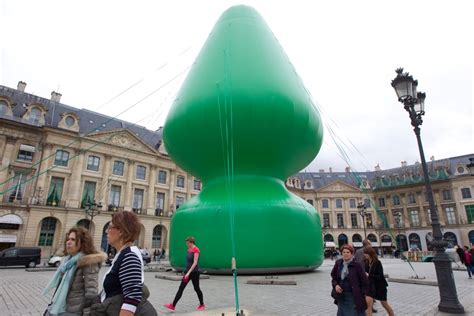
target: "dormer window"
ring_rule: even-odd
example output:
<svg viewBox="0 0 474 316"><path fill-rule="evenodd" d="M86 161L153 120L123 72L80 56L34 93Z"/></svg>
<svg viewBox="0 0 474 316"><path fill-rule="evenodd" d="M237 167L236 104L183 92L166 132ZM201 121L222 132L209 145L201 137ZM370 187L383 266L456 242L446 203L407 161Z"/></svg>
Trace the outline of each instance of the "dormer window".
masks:
<svg viewBox="0 0 474 316"><path fill-rule="evenodd" d="M70 116L68 116L65 118L65 122L68 127L70 127L74 125L76 121L74 117Z"/></svg>
<svg viewBox="0 0 474 316"><path fill-rule="evenodd" d="M29 122L35 124L39 124L40 122L41 117L42 113L37 107L31 109L29 117Z"/></svg>
<svg viewBox="0 0 474 316"><path fill-rule="evenodd" d="M9 106L7 102L3 100L0 100L0 116L5 115L12 115L10 106Z"/></svg>
<svg viewBox="0 0 474 316"><path fill-rule="evenodd" d="M80 119L75 112L65 112L60 114L61 119L58 123L58 127L74 131L79 132L79 123Z"/></svg>

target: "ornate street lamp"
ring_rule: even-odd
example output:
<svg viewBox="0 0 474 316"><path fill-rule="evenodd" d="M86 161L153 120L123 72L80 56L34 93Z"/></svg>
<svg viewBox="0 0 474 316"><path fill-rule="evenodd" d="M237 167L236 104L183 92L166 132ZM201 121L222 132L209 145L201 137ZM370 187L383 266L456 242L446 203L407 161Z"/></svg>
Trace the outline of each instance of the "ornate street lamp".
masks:
<svg viewBox="0 0 474 316"><path fill-rule="evenodd" d="M464 308L460 303L458 298L450 259L445 251L447 243L443 238L436 206L434 202L433 194L420 135L420 127L423 121L421 117L425 114L424 107L425 93L417 92L418 81L414 79L409 73L404 73L401 67L396 70L397 75L391 84L395 91L399 101L403 104L405 109L408 113L417 139L419 152L421 159L423 172L430 210L431 210L431 223L433 231L433 246L435 250L435 256L433 260L435 267L440 295L440 301L438 308L441 312L455 313L460 314L464 313Z"/></svg>
<svg viewBox="0 0 474 316"><path fill-rule="evenodd" d="M102 205L100 202L97 205L95 201L95 200L91 203L86 203L85 205L85 209L86 219L89 215L91 219L91 228L93 225L93 218L101 213Z"/></svg>
<svg viewBox="0 0 474 316"><path fill-rule="evenodd" d="M359 202L357 206L358 210L359 208L359 213L362 218L363 229L364 233L364 239L367 239L365 223L366 211L366 207L364 203L363 202Z"/></svg>

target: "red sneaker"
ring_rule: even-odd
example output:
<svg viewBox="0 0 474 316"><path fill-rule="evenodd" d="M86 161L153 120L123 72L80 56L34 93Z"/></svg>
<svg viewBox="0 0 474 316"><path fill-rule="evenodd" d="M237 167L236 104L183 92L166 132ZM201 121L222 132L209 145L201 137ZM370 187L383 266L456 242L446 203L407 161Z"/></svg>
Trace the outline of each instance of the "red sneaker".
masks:
<svg viewBox="0 0 474 316"><path fill-rule="evenodd" d="M172 311L175 311L175 306L171 304L166 304L163 306Z"/></svg>
<svg viewBox="0 0 474 316"><path fill-rule="evenodd" d="M200 305L195 308L199 311L204 311L205 309L205 305Z"/></svg>

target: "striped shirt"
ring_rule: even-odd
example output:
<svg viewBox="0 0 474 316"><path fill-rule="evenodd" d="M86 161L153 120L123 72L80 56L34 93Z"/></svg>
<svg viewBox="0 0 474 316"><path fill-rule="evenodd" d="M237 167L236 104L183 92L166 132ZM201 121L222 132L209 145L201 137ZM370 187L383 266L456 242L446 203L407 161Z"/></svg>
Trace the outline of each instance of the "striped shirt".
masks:
<svg viewBox="0 0 474 316"><path fill-rule="evenodd" d="M144 279L143 268L143 263L141 254L139 250L135 245L124 249L117 254L112 263L111 267L104 277L103 287L104 291L103 299L111 297L119 294L123 294L123 306L120 308L135 313L136 309L142 298L142 291Z"/></svg>

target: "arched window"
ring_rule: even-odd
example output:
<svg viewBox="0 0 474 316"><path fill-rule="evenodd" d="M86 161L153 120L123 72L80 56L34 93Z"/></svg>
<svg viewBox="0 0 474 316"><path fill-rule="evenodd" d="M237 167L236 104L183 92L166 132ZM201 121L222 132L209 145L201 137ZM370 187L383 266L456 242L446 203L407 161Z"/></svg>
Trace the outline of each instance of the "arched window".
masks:
<svg viewBox="0 0 474 316"><path fill-rule="evenodd" d="M329 241L333 242L334 240L333 236L331 234L327 234L324 236L324 240L325 242Z"/></svg>
<svg viewBox="0 0 474 316"><path fill-rule="evenodd" d="M53 244L55 231L56 229L57 219L56 219L52 217L47 217L42 220L41 225L40 235L39 239L38 246L52 246Z"/></svg>
<svg viewBox="0 0 474 316"><path fill-rule="evenodd" d="M457 243L457 238L455 234L451 232L446 232L443 237L448 243L448 248L453 248Z"/></svg>
<svg viewBox="0 0 474 316"><path fill-rule="evenodd" d="M162 227L161 225L157 225L153 230L152 243L152 247L153 249L162 248Z"/></svg>
<svg viewBox="0 0 474 316"><path fill-rule="evenodd" d="M81 220L77 222L77 226L83 227L87 229L88 231L90 228L90 220L86 219L81 219Z"/></svg>
<svg viewBox="0 0 474 316"><path fill-rule="evenodd" d="M368 234L367 237L367 239L374 243L378 242L377 241L377 237L373 234Z"/></svg>
<svg viewBox="0 0 474 316"><path fill-rule="evenodd" d="M409 245L410 249L416 250L416 249L420 250L422 249L420 236L419 235L415 233L411 233L409 236Z"/></svg>
<svg viewBox="0 0 474 316"><path fill-rule="evenodd" d="M344 234L340 234L338 237L338 243L339 247L343 246L344 244L348 244L348 239L347 235Z"/></svg>
<svg viewBox="0 0 474 316"><path fill-rule="evenodd" d="M352 242L357 242L361 243L362 242L362 238L361 235L357 234L354 234L352 237Z"/></svg>
<svg viewBox="0 0 474 316"><path fill-rule="evenodd" d="M406 236L402 234L396 236L397 248L401 250L402 251L408 251L408 245Z"/></svg>

